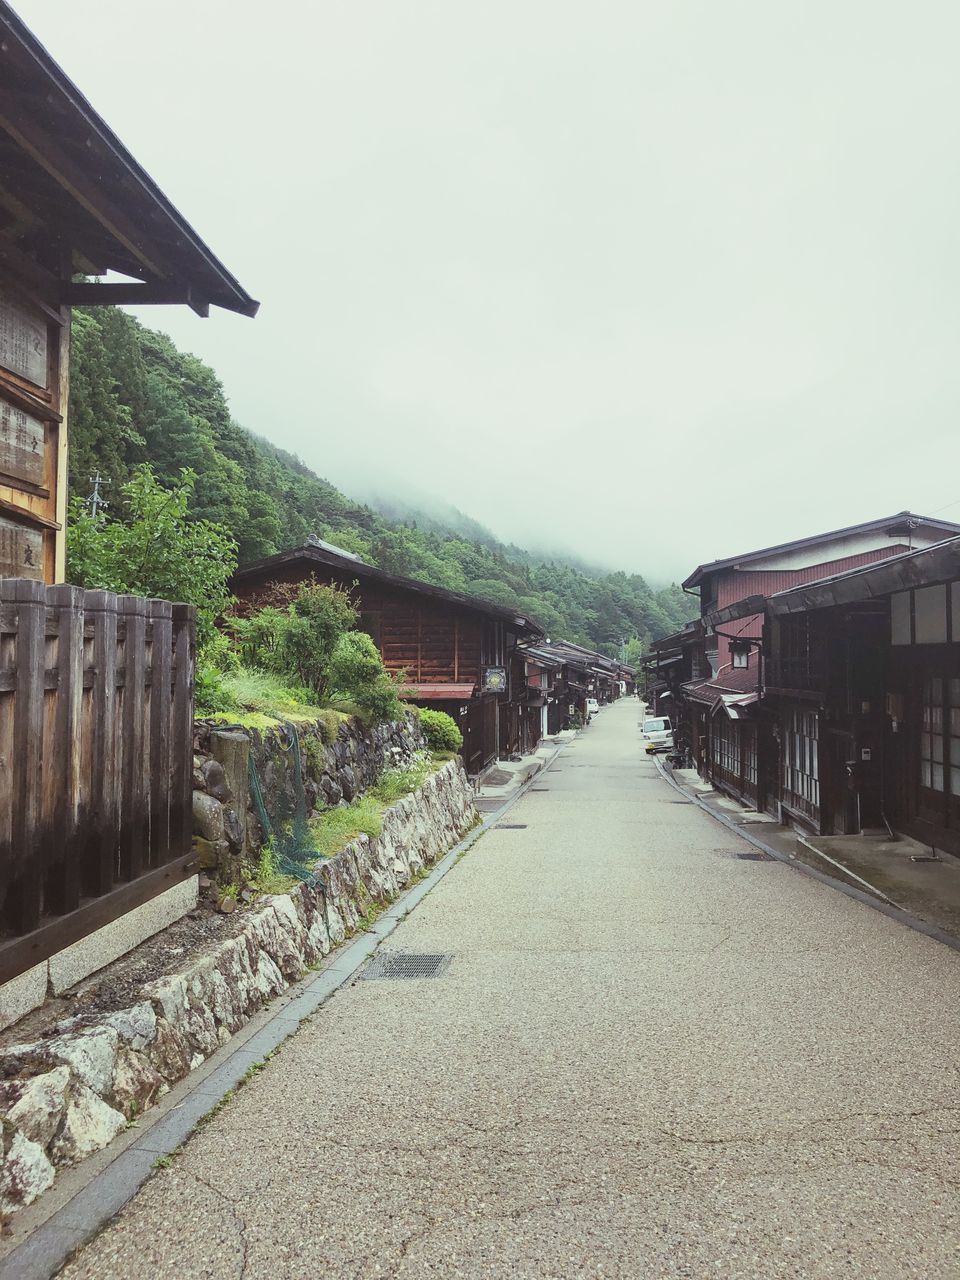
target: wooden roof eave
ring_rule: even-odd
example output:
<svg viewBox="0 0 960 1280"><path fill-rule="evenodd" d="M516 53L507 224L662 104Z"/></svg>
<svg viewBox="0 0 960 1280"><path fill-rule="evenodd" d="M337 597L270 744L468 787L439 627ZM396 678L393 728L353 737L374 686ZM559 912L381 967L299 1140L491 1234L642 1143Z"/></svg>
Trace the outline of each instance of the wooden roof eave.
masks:
<svg viewBox="0 0 960 1280"><path fill-rule="evenodd" d="M253 563L237 570L232 580L235 583L254 576L259 577L302 560L311 565L314 572L325 569L361 578L365 576L379 583L401 590L410 590L448 604L454 605L508 624L511 629L527 633L532 637L543 637L543 629L532 619L518 611L415 579L399 576L360 561L342 559L309 544L303 545Z"/></svg>
<svg viewBox="0 0 960 1280"><path fill-rule="evenodd" d="M145 277L147 282L191 290L194 298L253 317L259 306L213 254L8 5L0 0L0 127L59 188L78 215L78 227L86 216L99 224L116 253L106 266ZM70 247L83 254L86 246L77 242ZM137 263L137 271L129 272L129 263ZM99 294L98 300L113 300Z"/></svg>

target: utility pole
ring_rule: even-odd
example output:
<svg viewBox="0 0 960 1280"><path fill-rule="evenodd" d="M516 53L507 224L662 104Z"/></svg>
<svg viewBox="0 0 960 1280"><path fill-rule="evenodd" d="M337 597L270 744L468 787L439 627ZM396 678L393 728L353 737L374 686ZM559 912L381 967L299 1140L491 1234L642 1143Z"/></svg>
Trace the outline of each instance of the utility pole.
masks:
<svg viewBox="0 0 960 1280"><path fill-rule="evenodd" d="M101 492L101 486L107 486L110 482L101 476L98 468L91 480L93 487L92 493L86 500L86 504L92 516L96 519L100 512L105 509L108 505Z"/></svg>

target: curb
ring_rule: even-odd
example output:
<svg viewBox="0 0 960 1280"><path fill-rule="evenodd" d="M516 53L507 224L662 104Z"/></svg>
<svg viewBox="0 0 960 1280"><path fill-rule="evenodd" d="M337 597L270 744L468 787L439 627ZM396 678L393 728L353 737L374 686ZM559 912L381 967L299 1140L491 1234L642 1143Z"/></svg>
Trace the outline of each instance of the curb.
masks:
<svg viewBox="0 0 960 1280"><path fill-rule="evenodd" d="M894 906L786 855L751 832L747 831L707 805L697 796L692 794L670 776L655 755L654 762L661 777L690 803L696 805L710 817L765 853L772 858L795 871L809 877L954 950L960 952L960 938L927 922L903 908ZM5 1279L0 1269L0 1280Z"/></svg>
<svg viewBox="0 0 960 1280"><path fill-rule="evenodd" d="M301 1022L317 1011L340 988L350 982L383 943L468 850L516 804L537 779L570 744L564 742L500 809L489 814L436 863L428 876L395 900L368 931L331 956L331 963L293 985L250 1021L256 1029L244 1038L243 1029L206 1061L210 1069L199 1078L186 1077L158 1107L148 1112L141 1124L153 1117L145 1131L98 1170L91 1169L81 1188L59 1208L54 1210L0 1260L0 1280L49 1280L133 1198L162 1160L175 1152L191 1135L201 1120L256 1067L299 1030ZM21 1213L31 1215L32 1205ZM83 1171L86 1161L73 1172Z"/></svg>

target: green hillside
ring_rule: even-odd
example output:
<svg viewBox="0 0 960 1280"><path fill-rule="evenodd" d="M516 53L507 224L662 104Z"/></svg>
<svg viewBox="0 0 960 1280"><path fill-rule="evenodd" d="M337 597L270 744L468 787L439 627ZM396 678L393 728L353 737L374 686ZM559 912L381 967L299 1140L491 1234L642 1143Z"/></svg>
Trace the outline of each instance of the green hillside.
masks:
<svg viewBox="0 0 960 1280"><path fill-rule="evenodd" d="M517 608L537 618L552 639L562 638L617 654L622 641L633 657L651 639L674 630L693 614L693 601L674 586L654 591L638 573L589 574L560 559L543 561L501 543L478 523L439 502L429 515L413 511L399 499L388 515L352 501L295 457L234 422L221 383L209 366L120 310L75 311L72 354L70 483L72 497L89 495L92 475L100 470L108 503L137 466L148 462L162 483L172 482L186 466L198 473L191 514L226 525L237 542L241 564L302 543L310 532L344 547L384 569Z"/></svg>

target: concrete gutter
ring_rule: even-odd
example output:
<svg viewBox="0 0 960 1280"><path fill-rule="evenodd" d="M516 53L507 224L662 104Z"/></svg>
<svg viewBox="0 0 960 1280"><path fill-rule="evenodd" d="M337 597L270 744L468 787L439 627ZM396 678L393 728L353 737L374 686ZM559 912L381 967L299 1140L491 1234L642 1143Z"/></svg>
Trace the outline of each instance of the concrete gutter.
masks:
<svg viewBox="0 0 960 1280"><path fill-rule="evenodd" d="M909 911L894 904L877 890L870 886L870 892L857 888L788 855L743 826L731 820L708 804L699 796L677 782L664 767L658 757L654 756L653 760L662 778L689 802L695 804L709 816L772 858L802 874L814 879L879 912L955 950L960 952L960 937L929 923Z"/></svg>
<svg viewBox="0 0 960 1280"><path fill-rule="evenodd" d="M499 809L490 814L438 861L428 876L396 900L365 933L332 955L320 970L299 982L259 1013L221 1049L175 1087L162 1101L105 1149L64 1173L46 1194L16 1215L0 1261L0 1280L49 1280L131 1200L163 1160L177 1151L207 1114L276 1050L341 987L351 981L382 944L467 851L521 799L542 770L538 770ZM568 744L562 743L543 763L547 770Z"/></svg>

